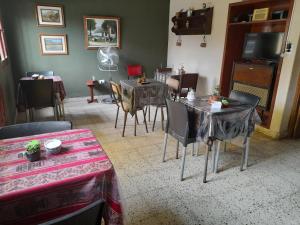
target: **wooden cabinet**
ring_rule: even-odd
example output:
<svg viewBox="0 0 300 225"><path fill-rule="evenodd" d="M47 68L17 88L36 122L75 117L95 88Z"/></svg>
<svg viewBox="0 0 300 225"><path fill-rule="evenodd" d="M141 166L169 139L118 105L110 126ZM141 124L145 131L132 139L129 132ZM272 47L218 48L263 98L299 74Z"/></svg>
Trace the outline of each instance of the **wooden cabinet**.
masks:
<svg viewBox="0 0 300 225"><path fill-rule="evenodd" d="M267 111L270 107L270 104L272 99L272 95L274 80L275 66L274 64L268 65L264 65L248 63L238 63L237 61L234 65L232 76L232 80L231 89L241 91L259 96L261 100L260 99L259 107L262 109Z"/></svg>
<svg viewBox="0 0 300 225"><path fill-rule="evenodd" d="M283 58L279 58L275 65L269 66L266 61L264 62L259 62L263 65L257 65L258 62L253 61L246 65L244 64L238 64L234 63L243 61L242 57L245 40L245 35L248 33L273 32L280 32L284 33L284 36L281 48L282 53L284 51L292 13L293 10L294 0L247 0L229 4L227 27L223 58L223 62L220 83L221 95L228 96L233 87L244 90L248 90L257 94L263 99L260 103L261 108L259 110L263 119L263 126L269 128L271 123L276 97L278 85L281 76L281 69ZM269 8L269 14L267 20L261 21L252 21L250 18L255 9L259 9L262 8ZM272 19L272 13L278 10L283 10L287 11L287 18L279 19Z"/></svg>

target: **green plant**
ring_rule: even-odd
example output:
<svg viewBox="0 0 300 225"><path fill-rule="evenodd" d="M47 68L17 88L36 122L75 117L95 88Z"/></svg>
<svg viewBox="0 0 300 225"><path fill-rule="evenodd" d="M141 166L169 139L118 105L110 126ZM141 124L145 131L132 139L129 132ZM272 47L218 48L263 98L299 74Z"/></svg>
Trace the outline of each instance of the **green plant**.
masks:
<svg viewBox="0 0 300 225"><path fill-rule="evenodd" d="M37 140L33 140L31 141L26 145L26 149L28 154L32 154L37 152L40 151L40 142Z"/></svg>

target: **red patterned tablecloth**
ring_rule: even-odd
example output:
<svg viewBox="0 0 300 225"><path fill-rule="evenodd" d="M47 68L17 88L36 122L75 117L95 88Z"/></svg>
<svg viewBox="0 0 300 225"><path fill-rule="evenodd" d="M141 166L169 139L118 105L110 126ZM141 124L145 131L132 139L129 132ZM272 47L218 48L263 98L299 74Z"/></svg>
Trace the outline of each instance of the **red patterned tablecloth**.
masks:
<svg viewBox="0 0 300 225"><path fill-rule="evenodd" d="M90 130L84 129L72 130L12 139L0 140L0 225L23 225L37 224L75 211L86 206L99 199L105 201L105 207L104 216L105 223L110 225L123 224L122 217L122 209L120 200L116 175L112 164L96 138ZM30 163L23 155L26 143L32 139L41 141L42 151L42 160ZM45 141L53 138L60 139L63 143L62 153L55 155L49 155L44 149L43 144Z"/></svg>

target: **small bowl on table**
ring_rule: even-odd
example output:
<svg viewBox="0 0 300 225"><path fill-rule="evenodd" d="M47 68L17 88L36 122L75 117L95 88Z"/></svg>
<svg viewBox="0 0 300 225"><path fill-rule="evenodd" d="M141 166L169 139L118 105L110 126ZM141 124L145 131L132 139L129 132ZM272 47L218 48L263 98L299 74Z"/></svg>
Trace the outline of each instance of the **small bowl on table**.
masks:
<svg viewBox="0 0 300 225"><path fill-rule="evenodd" d="M44 146L47 152L51 154L57 154L61 152L62 142L60 140L56 139L52 139L47 141L44 143Z"/></svg>

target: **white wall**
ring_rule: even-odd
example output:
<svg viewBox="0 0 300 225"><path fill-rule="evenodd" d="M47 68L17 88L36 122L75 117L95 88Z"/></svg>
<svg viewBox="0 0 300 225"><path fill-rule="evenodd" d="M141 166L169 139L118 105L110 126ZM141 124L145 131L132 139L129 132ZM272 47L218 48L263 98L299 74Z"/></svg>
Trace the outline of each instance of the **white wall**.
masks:
<svg viewBox="0 0 300 225"><path fill-rule="evenodd" d="M221 71L224 46L225 40L227 17L229 3L240 1L238 0L213 0L209 1L193 0L170 0L170 17L169 32L168 55L168 66L172 67L176 70L182 63L184 66L186 71L199 73L200 79L199 77L197 92L201 94L205 94L212 93L213 89L219 82ZM176 13L182 9L187 9L192 6L196 9L202 8L202 2L210 2L214 7L214 11L212 31L211 35L206 36L207 44L206 48L199 47L203 37L199 35L193 35L181 36L182 42L181 47L176 46L177 36L170 30L173 26L171 19Z"/></svg>
<svg viewBox="0 0 300 225"><path fill-rule="evenodd" d="M215 86L219 83L221 72L225 39L227 18L228 14L228 7L230 3L242 1L240 0L210 0L206 1L202 0L170 0L170 15L169 32L168 55L168 66L172 67L176 70L179 66L183 64L187 72L194 72L199 73L197 92L200 94L210 94ZM300 53L296 56L297 48L300 52L300 44L298 48L300 29L299 23L300 19L300 0L295 0L294 10L290 27L288 38L293 44L294 49L291 54L286 55L283 62L281 75L270 129L265 129L259 126L258 130L273 137L278 137L286 135L287 131L295 88L295 82L300 69ZM176 46L177 36L170 30L173 26L171 19L178 11L192 7L196 9L202 8L202 2L210 2L214 7L214 12L212 34L206 37L207 41L207 48L201 48L200 44L202 40L202 36L198 35L188 36L181 36L182 42L182 47Z"/></svg>

